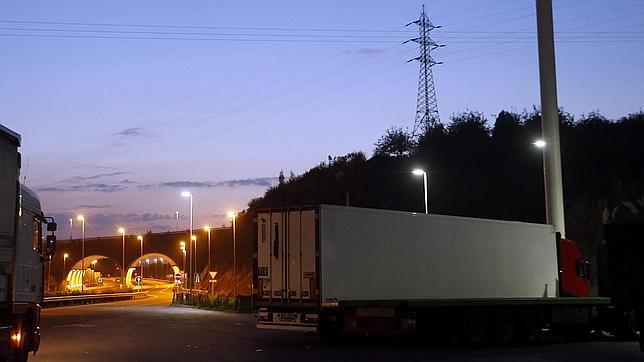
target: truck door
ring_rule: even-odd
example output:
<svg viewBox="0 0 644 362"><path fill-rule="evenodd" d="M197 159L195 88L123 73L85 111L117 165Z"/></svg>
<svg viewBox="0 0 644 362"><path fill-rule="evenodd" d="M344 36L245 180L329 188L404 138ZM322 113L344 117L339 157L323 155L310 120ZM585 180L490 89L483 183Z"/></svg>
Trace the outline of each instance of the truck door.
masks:
<svg viewBox="0 0 644 362"><path fill-rule="evenodd" d="M288 245L288 295L289 301L301 301L310 300L314 294L315 282L315 210L301 210L288 212L288 231L286 240Z"/></svg>
<svg viewBox="0 0 644 362"><path fill-rule="evenodd" d="M285 233L284 226L286 222L285 218L287 214L280 212L258 213L257 248L257 279L259 294L262 299L280 300L286 297L286 267L284 254L288 252L285 250Z"/></svg>
<svg viewBox="0 0 644 362"><path fill-rule="evenodd" d="M259 296L262 300L277 300L287 302L296 302L313 300L315 296L315 255L316 227L315 210L261 213L257 215L257 280Z"/></svg>

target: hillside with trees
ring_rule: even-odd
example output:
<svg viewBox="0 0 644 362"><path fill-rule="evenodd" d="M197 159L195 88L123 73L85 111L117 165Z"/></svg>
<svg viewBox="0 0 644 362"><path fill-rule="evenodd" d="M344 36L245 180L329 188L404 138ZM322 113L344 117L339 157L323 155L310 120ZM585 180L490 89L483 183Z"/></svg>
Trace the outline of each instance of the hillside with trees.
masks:
<svg viewBox="0 0 644 362"><path fill-rule="evenodd" d="M424 212L422 178L414 176L410 171L415 168L423 168L428 172L430 213L544 223L545 217L542 152L532 144L541 134L541 121L539 109L520 112L502 111L492 120L475 111L467 111L453 115L446 125L438 123L428 129L416 139L400 128L391 128L376 142L373 156L369 158L361 151L338 157L332 157L301 175L291 175L287 178L280 172L280 184L267 190L264 196L251 201L247 212L251 215L260 208L324 204L348 205L363 207ZM624 220L642 218L644 207L644 115L641 111L612 121L595 112L577 118L560 110L561 144L567 237L579 242L584 253L595 264L597 246L602 237L602 224L617 218Z"/></svg>

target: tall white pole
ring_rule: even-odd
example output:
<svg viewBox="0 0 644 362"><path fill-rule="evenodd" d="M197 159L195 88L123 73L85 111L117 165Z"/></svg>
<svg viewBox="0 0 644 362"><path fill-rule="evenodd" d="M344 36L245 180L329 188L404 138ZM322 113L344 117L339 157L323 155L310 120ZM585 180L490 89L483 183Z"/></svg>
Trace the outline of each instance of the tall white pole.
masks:
<svg viewBox="0 0 644 362"><path fill-rule="evenodd" d="M85 291L84 290L84 283L85 263L84 258L85 252L84 248L85 240L85 221L84 216L81 220L82 224L81 241L81 245L82 253L81 258L82 256L81 265L82 270L81 273L81 292Z"/></svg>
<svg viewBox="0 0 644 362"><path fill-rule="evenodd" d="M423 172L424 190L425 211L425 214L428 214L428 192L427 173L425 172Z"/></svg>
<svg viewBox="0 0 644 362"><path fill-rule="evenodd" d="M546 208L546 223L554 225L556 231L560 232L563 238L565 234L565 227L562 176L557 98L555 54L553 28L552 0L536 0L537 27L539 62L542 122L542 135L546 144L543 149L544 171L545 204Z"/></svg>
<svg viewBox="0 0 644 362"><path fill-rule="evenodd" d="M190 261L189 265L190 271L189 279L190 285L190 289L194 288L193 272L194 252L192 238L193 240L193 193L189 193L190 201L190 223L189 228L190 240L189 245L190 243L190 253L189 257Z"/></svg>
<svg viewBox="0 0 644 362"><path fill-rule="evenodd" d="M236 215L234 215L232 219L233 237L233 289L233 293L235 298L235 302L237 299L237 295L236 284L237 280L236 275L236 219Z"/></svg>

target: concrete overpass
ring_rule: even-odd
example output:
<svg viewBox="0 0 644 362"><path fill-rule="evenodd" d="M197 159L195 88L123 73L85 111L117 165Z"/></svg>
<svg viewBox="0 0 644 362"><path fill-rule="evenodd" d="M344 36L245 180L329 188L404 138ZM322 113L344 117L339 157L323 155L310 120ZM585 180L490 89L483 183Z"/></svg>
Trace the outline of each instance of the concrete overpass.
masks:
<svg viewBox="0 0 644 362"><path fill-rule="evenodd" d="M135 275L141 275L141 266L143 270L143 277L159 277L158 268L164 268L173 274L189 271L190 250L188 244L189 230L175 232L151 233L141 234L143 241L143 253L141 253L141 242L138 238L139 234L125 234L125 263L123 267L123 239L122 235L92 238L85 238L84 265L86 269L92 266L92 262L109 259L117 266L118 270L114 276L120 277L121 270L125 267L125 285L130 286ZM83 260L81 256L81 239L65 240L59 238L56 254L51 263L50 282L54 285L60 285L63 278L73 287L79 286L83 274L82 270ZM210 247L211 269L221 275L224 270L232 269L232 227L222 227L210 229ZM195 229L192 234L197 238L194 254L195 262L192 273L200 273L202 279L207 279L208 247L208 232L202 229ZM184 253L180 247L181 240L186 243L185 264L184 263ZM150 268L156 268L157 273L152 274ZM153 265L153 261L159 265ZM65 253L68 257L64 258Z"/></svg>

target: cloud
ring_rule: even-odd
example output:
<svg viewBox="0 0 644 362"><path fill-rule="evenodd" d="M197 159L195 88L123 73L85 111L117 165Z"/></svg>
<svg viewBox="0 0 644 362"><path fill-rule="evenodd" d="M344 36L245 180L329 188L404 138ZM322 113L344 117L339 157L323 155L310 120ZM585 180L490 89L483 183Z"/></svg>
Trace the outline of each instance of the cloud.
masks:
<svg viewBox="0 0 644 362"><path fill-rule="evenodd" d="M101 192L110 193L120 191L126 191L127 187L123 185L119 184L92 183L91 183L76 185L61 186L43 187L37 188L37 191L42 192Z"/></svg>
<svg viewBox="0 0 644 362"><path fill-rule="evenodd" d="M100 209L112 207L113 206L109 204L97 205L92 205L87 204L83 205L78 205L77 208L80 209Z"/></svg>
<svg viewBox="0 0 644 362"><path fill-rule="evenodd" d="M119 136L128 137L135 136L139 136L144 135L144 129L140 127L135 127L131 128L128 128L112 135Z"/></svg>
<svg viewBox="0 0 644 362"><path fill-rule="evenodd" d="M127 174L126 172L114 171L116 172L103 173L87 176L74 176L64 181L69 181L74 182L91 180L101 178L107 177L118 176Z"/></svg>
<svg viewBox="0 0 644 362"><path fill-rule="evenodd" d="M261 186L268 187L272 186L278 182L278 177L265 177L263 178L255 178L249 179L233 180L217 182L215 185L218 186L235 187L240 186Z"/></svg>
<svg viewBox="0 0 644 362"><path fill-rule="evenodd" d="M181 181L163 182L152 184L139 185L138 188L143 190L157 188L202 188L225 187L251 187L255 186L268 187L275 185L278 181L278 177L263 177L261 178L255 178L234 180L230 180L215 182L207 181L203 182L193 181Z"/></svg>

